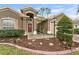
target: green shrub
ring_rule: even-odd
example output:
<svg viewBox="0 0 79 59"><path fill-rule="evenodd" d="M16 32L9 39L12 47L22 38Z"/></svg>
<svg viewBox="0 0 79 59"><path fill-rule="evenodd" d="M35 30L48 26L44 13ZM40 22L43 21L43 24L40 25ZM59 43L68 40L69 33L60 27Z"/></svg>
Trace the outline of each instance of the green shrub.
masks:
<svg viewBox="0 0 79 59"><path fill-rule="evenodd" d="M75 29L74 30L74 34L79 34L79 28Z"/></svg>
<svg viewBox="0 0 79 59"><path fill-rule="evenodd" d="M66 16L64 15L60 21L58 22L57 27L58 25L57 30L58 30L57 33L57 37L59 40L60 41L64 44L63 42L66 42L66 46L71 47L72 43L73 31L73 25L72 20L71 20Z"/></svg>
<svg viewBox="0 0 79 59"><path fill-rule="evenodd" d="M5 29L7 30L0 30L0 37L19 37L24 35L24 30L14 29L9 29L11 30Z"/></svg>

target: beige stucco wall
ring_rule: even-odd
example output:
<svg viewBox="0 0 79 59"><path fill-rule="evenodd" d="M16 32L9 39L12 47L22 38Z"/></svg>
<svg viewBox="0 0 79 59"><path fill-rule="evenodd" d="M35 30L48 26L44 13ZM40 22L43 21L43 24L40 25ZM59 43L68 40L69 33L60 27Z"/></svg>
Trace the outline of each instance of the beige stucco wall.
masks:
<svg viewBox="0 0 79 59"><path fill-rule="evenodd" d="M50 34L54 34L54 23L52 22L50 22L50 30L48 30L52 33ZM57 22L55 22L55 35L57 31Z"/></svg>
<svg viewBox="0 0 79 59"><path fill-rule="evenodd" d="M1 24L2 18L13 18L15 22L15 24L14 28L17 29L22 29L22 25L21 21L22 23L20 16L16 13L9 10L5 10L7 11L0 11L0 29L2 29L2 25Z"/></svg>
<svg viewBox="0 0 79 59"><path fill-rule="evenodd" d="M50 25L47 27L51 28L47 30L50 31L50 34L54 34L54 21L52 21L55 19L50 20L50 22L48 24ZM61 14L57 16L56 15L55 27L55 35L57 31L57 24L59 20L60 22L60 20L64 15L65 14Z"/></svg>
<svg viewBox="0 0 79 59"><path fill-rule="evenodd" d="M45 25L42 25L43 32L46 32L47 34L48 28L48 22L44 22L43 24Z"/></svg>
<svg viewBox="0 0 79 59"><path fill-rule="evenodd" d="M44 22L41 23L43 24L38 23L37 26L37 30L40 31L40 27L42 27L42 31L43 33L47 33L48 29L48 21L44 21Z"/></svg>

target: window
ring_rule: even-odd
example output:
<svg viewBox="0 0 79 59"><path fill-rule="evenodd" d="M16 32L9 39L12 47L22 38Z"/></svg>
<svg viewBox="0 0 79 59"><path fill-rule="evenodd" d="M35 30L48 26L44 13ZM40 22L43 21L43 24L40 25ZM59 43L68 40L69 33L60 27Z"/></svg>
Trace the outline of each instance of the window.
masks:
<svg viewBox="0 0 79 59"><path fill-rule="evenodd" d="M4 29L14 29L14 20L12 19L3 19L2 21L2 25Z"/></svg>
<svg viewBox="0 0 79 59"><path fill-rule="evenodd" d="M35 17L34 16L34 14L30 13L25 14L31 18Z"/></svg>
<svg viewBox="0 0 79 59"><path fill-rule="evenodd" d="M29 18L28 20L29 22L32 21L32 18Z"/></svg>
<svg viewBox="0 0 79 59"><path fill-rule="evenodd" d="M28 21L32 21L33 17L34 19L34 14L30 13L25 14L30 17L29 18Z"/></svg>

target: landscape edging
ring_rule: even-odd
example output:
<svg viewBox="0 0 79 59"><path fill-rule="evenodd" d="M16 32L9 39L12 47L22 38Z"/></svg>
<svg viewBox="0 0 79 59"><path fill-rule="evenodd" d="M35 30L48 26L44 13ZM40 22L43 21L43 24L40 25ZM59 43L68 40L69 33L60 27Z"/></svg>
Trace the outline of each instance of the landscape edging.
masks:
<svg viewBox="0 0 79 59"><path fill-rule="evenodd" d="M61 51L49 52L47 51L35 50L27 48L17 45L10 43L0 43L1 44L3 44L7 45L5 44L12 46L13 46L20 49L34 53L42 54L49 55L62 55L71 53L79 50L79 47L69 50Z"/></svg>

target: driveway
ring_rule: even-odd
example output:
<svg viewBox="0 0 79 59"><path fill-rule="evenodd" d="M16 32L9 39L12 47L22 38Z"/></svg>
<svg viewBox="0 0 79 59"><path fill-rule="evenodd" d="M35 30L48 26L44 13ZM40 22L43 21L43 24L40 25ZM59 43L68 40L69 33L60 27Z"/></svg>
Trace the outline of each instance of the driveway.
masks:
<svg viewBox="0 0 79 59"><path fill-rule="evenodd" d="M79 35L78 34L74 34L73 39L73 41L78 42L79 42Z"/></svg>

